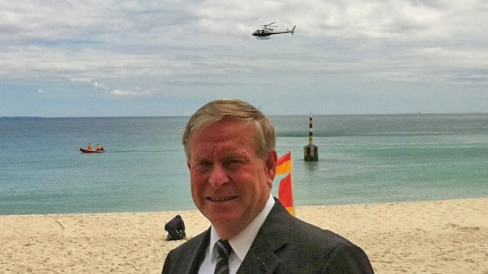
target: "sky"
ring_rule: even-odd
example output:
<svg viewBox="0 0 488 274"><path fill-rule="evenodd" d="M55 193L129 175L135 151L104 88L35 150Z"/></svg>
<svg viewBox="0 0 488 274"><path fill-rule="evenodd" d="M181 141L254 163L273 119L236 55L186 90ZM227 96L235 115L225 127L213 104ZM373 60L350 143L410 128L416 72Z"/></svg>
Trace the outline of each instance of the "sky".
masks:
<svg viewBox="0 0 488 274"><path fill-rule="evenodd" d="M0 2L0 116L84 117L103 116L169 116L190 115L208 101L223 98L235 98L248 101L270 115L428 113L459 113L488 112L488 0L301 0L223 0L187 1L173 0L103 0L70 0L60 1L17 0ZM295 34L272 35L268 40L257 40L251 35L260 25L275 22L276 30L290 29L296 24Z"/></svg>

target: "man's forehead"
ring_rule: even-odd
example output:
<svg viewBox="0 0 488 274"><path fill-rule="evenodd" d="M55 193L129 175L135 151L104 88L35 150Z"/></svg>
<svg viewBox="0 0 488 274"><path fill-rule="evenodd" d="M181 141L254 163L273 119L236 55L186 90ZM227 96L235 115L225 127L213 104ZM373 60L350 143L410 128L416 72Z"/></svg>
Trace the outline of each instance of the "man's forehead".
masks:
<svg viewBox="0 0 488 274"><path fill-rule="evenodd" d="M190 139L198 139L203 136L208 138L217 140L221 137L225 137L223 134L240 136L245 133L255 133L255 128L251 121L243 121L232 119L228 119L226 120L221 120L204 126L195 131L191 134ZM224 128L229 128L229 127L233 128L224 132L220 131Z"/></svg>
<svg viewBox="0 0 488 274"><path fill-rule="evenodd" d="M244 145L238 143L226 142L217 142L213 143L208 143L204 145L196 145L192 148L192 152L195 156L199 156L199 155L203 156L211 154L218 156L244 155L248 153L249 148Z"/></svg>

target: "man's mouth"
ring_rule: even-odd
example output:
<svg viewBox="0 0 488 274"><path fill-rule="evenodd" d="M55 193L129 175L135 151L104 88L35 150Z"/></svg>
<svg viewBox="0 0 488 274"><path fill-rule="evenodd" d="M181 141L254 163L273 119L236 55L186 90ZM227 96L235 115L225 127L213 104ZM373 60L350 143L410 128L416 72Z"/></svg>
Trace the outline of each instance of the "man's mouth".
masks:
<svg viewBox="0 0 488 274"><path fill-rule="evenodd" d="M207 199L213 202L224 202L232 200L236 198L238 196L227 196L223 197L208 197Z"/></svg>

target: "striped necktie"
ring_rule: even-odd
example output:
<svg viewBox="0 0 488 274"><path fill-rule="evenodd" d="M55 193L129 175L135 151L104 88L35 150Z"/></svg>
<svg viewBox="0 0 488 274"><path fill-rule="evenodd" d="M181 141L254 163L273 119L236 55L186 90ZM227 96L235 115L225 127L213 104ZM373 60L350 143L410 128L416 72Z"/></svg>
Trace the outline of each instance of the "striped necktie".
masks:
<svg viewBox="0 0 488 274"><path fill-rule="evenodd" d="M229 269L228 260L230 255L232 251L232 248L227 240L223 240L221 239L217 241L215 245L218 253L218 258L214 274L227 274L229 273Z"/></svg>

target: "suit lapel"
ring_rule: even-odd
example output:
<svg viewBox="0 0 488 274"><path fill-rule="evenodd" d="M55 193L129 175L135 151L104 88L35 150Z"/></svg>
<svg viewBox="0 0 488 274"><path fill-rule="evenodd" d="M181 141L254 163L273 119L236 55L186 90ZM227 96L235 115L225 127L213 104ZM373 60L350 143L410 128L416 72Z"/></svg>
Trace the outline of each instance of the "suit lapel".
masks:
<svg viewBox="0 0 488 274"><path fill-rule="evenodd" d="M180 273L186 273L191 274L198 273L201 264L205 256L206 249L209 244L210 236L210 229L207 230L207 231L195 237L196 238L200 238L193 247L189 247L195 251L190 254L193 254L191 258L187 261L186 266L182 266L182 272Z"/></svg>
<svg viewBox="0 0 488 274"><path fill-rule="evenodd" d="M280 249L285 248L289 241L288 230L290 228L289 224L291 217L284 207L275 198L275 204L259 231L237 273L275 273L279 268L280 273L287 273L286 269L283 269L283 265L280 257L276 256Z"/></svg>

